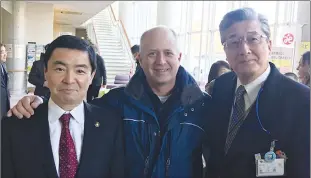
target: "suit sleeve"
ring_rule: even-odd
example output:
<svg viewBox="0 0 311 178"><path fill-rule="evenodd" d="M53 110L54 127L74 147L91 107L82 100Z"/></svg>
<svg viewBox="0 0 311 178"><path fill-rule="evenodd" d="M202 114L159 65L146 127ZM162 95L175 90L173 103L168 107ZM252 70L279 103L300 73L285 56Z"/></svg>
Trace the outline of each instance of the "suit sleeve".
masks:
<svg viewBox="0 0 311 178"><path fill-rule="evenodd" d="M122 105L120 101L121 99L122 101L123 93L122 91L116 91L119 89L113 89L108 92L108 93L104 95L100 98L96 98L91 101L90 103L97 106L102 107L111 107L115 109L119 109L117 110L122 113Z"/></svg>
<svg viewBox="0 0 311 178"><path fill-rule="evenodd" d="M9 121L13 118L7 118L5 117L1 122L1 163L2 161L1 168L1 177L4 178L15 178L15 176L13 166L12 150L10 138L11 136L11 132L10 134L11 129L10 124L11 126L11 121Z"/></svg>
<svg viewBox="0 0 311 178"><path fill-rule="evenodd" d="M115 151L113 156L112 161L110 172L110 177L117 178L124 178L125 174L125 156L124 141L123 124L120 116L116 116L120 118L115 118L119 120L115 134Z"/></svg>
<svg viewBox="0 0 311 178"><path fill-rule="evenodd" d="M288 146L289 150L287 154L288 158L287 164L286 169L287 167L286 173L289 178L310 178L310 98L310 93L308 93L309 96L306 96L308 102L301 102L301 105L298 105L299 108L296 109L297 117L293 120L295 120L293 124L293 129L290 141Z"/></svg>
<svg viewBox="0 0 311 178"><path fill-rule="evenodd" d="M40 72L41 72L39 68L38 61L34 62L34 63L29 74L29 80L28 78L29 83L30 83L36 86L43 86L44 82L44 79L43 81L41 77L40 79Z"/></svg>

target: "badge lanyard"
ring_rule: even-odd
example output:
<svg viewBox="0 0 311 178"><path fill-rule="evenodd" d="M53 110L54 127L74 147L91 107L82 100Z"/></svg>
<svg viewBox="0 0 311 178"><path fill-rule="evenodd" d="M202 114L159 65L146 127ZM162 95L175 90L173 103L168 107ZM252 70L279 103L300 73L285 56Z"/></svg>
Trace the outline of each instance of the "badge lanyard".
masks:
<svg viewBox="0 0 311 178"><path fill-rule="evenodd" d="M256 116L259 123L263 131L265 131L268 135L272 136L271 135L270 131L269 131L263 127L259 114L259 98L263 90L263 86L262 86L259 91L257 96L256 103Z"/></svg>
<svg viewBox="0 0 311 178"><path fill-rule="evenodd" d="M272 137L271 132L269 130L265 129L261 121L259 114L259 98L263 90L263 86L262 86L259 91L257 96L256 103L256 116L259 123L263 131L264 131L271 137ZM275 141L278 141L274 139L273 139L271 143L271 146L269 152L268 151L265 155L265 160L268 161L272 161L276 159L276 154L274 152L275 145Z"/></svg>

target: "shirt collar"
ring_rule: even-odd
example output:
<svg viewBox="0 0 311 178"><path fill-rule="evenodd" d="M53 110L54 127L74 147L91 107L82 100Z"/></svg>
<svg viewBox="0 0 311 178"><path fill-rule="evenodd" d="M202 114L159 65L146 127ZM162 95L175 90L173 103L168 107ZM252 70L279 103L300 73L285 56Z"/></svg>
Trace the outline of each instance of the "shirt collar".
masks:
<svg viewBox="0 0 311 178"><path fill-rule="evenodd" d="M264 73L262 74L256 79L250 83L246 85L244 85L246 91L248 96L250 97L251 101L254 101L256 98L259 91L262 86L262 85L266 79L267 79L269 75L271 70L270 65L268 65L268 66ZM237 84L236 89L241 85L242 85L238 77L237 79Z"/></svg>
<svg viewBox="0 0 311 178"><path fill-rule="evenodd" d="M53 123L59 119L63 114L70 113L75 121L76 121L80 124L84 124L84 102L82 102L76 107L69 112L64 110L60 107L50 98L48 104L48 111L50 116L50 113L53 114L53 117L50 117L48 118L50 123Z"/></svg>

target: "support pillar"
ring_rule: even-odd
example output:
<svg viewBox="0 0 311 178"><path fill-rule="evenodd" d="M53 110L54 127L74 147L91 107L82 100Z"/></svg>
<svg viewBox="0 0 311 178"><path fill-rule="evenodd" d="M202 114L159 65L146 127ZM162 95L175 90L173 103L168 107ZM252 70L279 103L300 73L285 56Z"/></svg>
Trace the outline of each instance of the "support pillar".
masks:
<svg viewBox="0 0 311 178"><path fill-rule="evenodd" d="M27 81L26 74L27 76L26 67L26 54L25 31L25 14L26 2L22 1L13 1L12 6L13 14L13 34L11 44L8 45L8 52L7 65L9 73L9 88L11 96L18 96L26 94L27 88Z"/></svg>
<svg viewBox="0 0 311 178"><path fill-rule="evenodd" d="M174 10L175 9L174 5L175 1L158 1L157 8L157 25L162 25L166 26L170 28L173 28L177 25L175 24L180 22L180 19L176 19L172 18L174 13L175 13Z"/></svg>
<svg viewBox="0 0 311 178"><path fill-rule="evenodd" d="M128 37L130 37L134 36L133 30L135 29L133 26L133 19L135 18L132 5L133 2L123 1L119 1L119 18L122 22L127 33Z"/></svg>

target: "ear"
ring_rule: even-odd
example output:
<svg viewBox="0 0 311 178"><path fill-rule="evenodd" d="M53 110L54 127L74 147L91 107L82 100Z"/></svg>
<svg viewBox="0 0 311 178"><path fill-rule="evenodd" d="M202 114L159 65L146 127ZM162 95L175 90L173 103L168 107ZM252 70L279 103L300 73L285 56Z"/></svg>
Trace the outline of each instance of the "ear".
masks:
<svg viewBox="0 0 311 178"><path fill-rule="evenodd" d="M44 67L44 72L45 82L47 79L47 67Z"/></svg>
<svg viewBox="0 0 311 178"><path fill-rule="evenodd" d="M272 48L272 41L270 40L266 43L268 43L269 54L271 52Z"/></svg>
<svg viewBox="0 0 311 178"><path fill-rule="evenodd" d="M178 61L180 62L181 61L182 53L179 53Z"/></svg>
<svg viewBox="0 0 311 178"><path fill-rule="evenodd" d="M142 60L141 55L141 53L138 53L138 54L137 58L139 59L137 59L140 65L141 65L142 61L141 63Z"/></svg>

